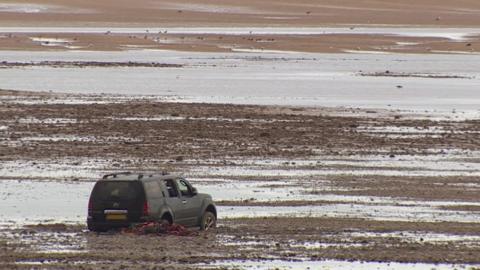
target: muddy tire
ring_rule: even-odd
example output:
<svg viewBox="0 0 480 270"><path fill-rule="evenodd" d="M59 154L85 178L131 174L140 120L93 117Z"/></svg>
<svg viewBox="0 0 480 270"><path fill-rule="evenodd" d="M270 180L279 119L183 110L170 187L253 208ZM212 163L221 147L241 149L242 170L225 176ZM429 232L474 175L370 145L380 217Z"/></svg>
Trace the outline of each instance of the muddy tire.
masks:
<svg viewBox="0 0 480 270"><path fill-rule="evenodd" d="M88 225L88 230L92 232L96 232L98 229L97 230L96 226L90 225Z"/></svg>
<svg viewBox="0 0 480 270"><path fill-rule="evenodd" d="M169 219L165 218L162 218L159 223L159 229L160 227L162 232L166 232L168 229L172 224L172 223Z"/></svg>
<svg viewBox="0 0 480 270"><path fill-rule="evenodd" d="M160 220L160 224L162 224L164 226L168 226L173 224L173 221L170 215L168 214L164 214Z"/></svg>
<svg viewBox="0 0 480 270"><path fill-rule="evenodd" d="M205 231L209 230L216 227L216 219L215 214L209 211L206 211L203 216L201 222L200 226L200 230Z"/></svg>

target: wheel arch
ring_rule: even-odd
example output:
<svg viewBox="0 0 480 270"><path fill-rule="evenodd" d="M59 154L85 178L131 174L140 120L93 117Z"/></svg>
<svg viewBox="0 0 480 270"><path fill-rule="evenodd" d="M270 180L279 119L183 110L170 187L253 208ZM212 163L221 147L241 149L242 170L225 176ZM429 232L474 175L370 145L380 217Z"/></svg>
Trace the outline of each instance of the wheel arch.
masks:
<svg viewBox="0 0 480 270"><path fill-rule="evenodd" d="M164 218L169 220L170 223L173 224L175 220L175 217L173 213L170 209L163 209L163 211L161 211L161 215L159 217L160 220L164 219Z"/></svg>
<svg viewBox="0 0 480 270"><path fill-rule="evenodd" d="M209 205L208 203L204 210L202 214L207 211L212 212L214 215L216 219L217 217L217 212L216 208L214 204L210 203Z"/></svg>

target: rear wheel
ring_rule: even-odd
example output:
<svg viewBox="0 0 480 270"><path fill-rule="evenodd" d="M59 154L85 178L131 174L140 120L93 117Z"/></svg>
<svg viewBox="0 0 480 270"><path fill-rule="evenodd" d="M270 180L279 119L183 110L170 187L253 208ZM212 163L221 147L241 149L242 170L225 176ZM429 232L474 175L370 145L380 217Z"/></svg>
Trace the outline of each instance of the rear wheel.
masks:
<svg viewBox="0 0 480 270"><path fill-rule="evenodd" d="M202 230L206 231L216 227L216 219L215 215L211 212L210 211L206 211L203 216L201 221L200 228Z"/></svg>
<svg viewBox="0 0 480 270"><path fill-rule="evenodd" d="M168 214L164 214L160 220L160 223L164 226L168 226L173 224L173 222L172 217Z"/></svg>
<svg viewBox="0 0 480 270"><path fill-rule="evenodd" d="M108 230L103 226L101 226L92 224L88 224L88 230L94 232L105 232Z"/></svg>

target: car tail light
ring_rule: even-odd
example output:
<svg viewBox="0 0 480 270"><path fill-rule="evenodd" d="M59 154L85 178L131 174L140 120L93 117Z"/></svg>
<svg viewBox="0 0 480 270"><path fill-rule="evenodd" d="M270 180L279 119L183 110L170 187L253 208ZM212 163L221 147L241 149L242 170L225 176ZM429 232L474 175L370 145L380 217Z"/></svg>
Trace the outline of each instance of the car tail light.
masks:
<svg viewBox="0 0 480 270"><path fill-rule="evenodd" d="M88 205L88 212L94 211L93 210L93 204L92 200L89 200Z"/></svg>
<svg viewBox="0 0 480 270"><path fill-rule="evenodd" d="M147 201L145 201L143 205L143 209L142 214L144 216L148 216L149 214L149 205Z"/></svg>

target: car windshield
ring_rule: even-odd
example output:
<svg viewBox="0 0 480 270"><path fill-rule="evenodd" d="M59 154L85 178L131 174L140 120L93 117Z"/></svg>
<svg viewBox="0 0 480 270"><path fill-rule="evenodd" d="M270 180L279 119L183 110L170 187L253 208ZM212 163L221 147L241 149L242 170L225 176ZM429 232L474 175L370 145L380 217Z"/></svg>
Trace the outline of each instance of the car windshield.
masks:
<svg viewBox="0 0 480 270"><path fill-rule="evenodd" d="M97 199L110 201L111 200L136 200L142 193L141 185L137 182L131 182L109 181L103 182L98 182L94 190L94 197Z"/></svg>

